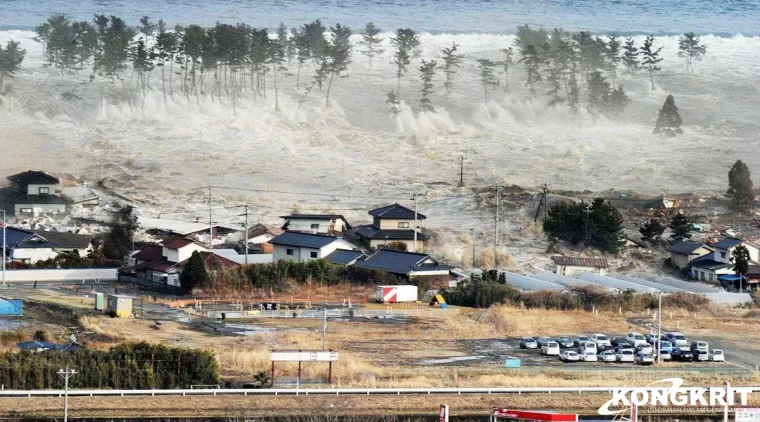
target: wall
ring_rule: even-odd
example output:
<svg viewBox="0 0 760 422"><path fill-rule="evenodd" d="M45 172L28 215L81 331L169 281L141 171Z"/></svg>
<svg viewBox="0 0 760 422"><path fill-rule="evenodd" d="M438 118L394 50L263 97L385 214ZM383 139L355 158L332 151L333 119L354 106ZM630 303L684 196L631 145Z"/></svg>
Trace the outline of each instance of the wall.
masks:
<svg viewBox="0 0 760 422"><path fill-rule="evenodd" d="M14 204L14 212L16 216L32 215L28 213L24 214L20 213L22 208L33 208L34 215L48 214L65 213L66 211L66 204L34 204L36 205L28 204Z"/></svg>
<svg viewBox="0 0 760 422"><path fill-rule="evenodd" d="M291 246L279 245L274 245L273 250L273 261L276 262L281 260L285 260L298 261L300 256L299 248ZM287 255L287 249L294 249L294 255Z"/></svg>
<svg viewBox="0 0 760 422"><path fill-rule="evenodd" d="M343 220L339 218L331 221L322 219L298 219L286 220L289 222L288 227L288 231L300 231L324 234L328 234L331 230L337 232L345 232L345 225ZM319 224L319 229L312 229L311 224Z"/></svg>
<svg viewBox="0 0 760 422"><path fill-rule="evenodd" d="M415 250L413 246L415 241L411 240L395 240L389 239L386 243L386 239L372 239L369 246L376 249L380 249L387 244L394 243L403 243L407 245L407 251L414 252ZM424 243L418 239L416 252L422 252L424 248Z"/></svg>
<svg viewBox="0 0 760 422"><path fill-rule="evenodd" d="M39 188L49 188L48 194L52 195L56 193L56 191L60 189L59 185L53 184L28 184L27 187L27 195L40 195Z"/></svg>
<svg viewBox="0 0 760 422"><path fill-rule="evenodd" d="M679 269L683 269L689 266L692 257L688 255L673 253L671 253L671 264Z"/></svg>
<svg viewBox="0 0 760 422"><path fill-rule="evenodd" d="M33 264L39 261L43 261L49 259L54 258L59 254L51 248L13 248L11 255L11 259L15 261L27 262L28 263Z"/></svg>
<svg viewBox="0 0 760 422"><path fill-rule="evenodd" d="M178 263L190 258L190 257L195 250L199 252L208 250L204 247L194 243L178 249L170 249L164 246L162 254L167 260L171 262Z"/></svg>
<svg viewBox="0 0 760 422"><path fill-rule="evenodd" d="M602 269L593 267L573 266L566 266L558 265L555 272L560 275L571 277L575 274L579 274L588 273L598 274L603 276L606 275L606 269Z"/></svg>
<svg viewBox="0 0 760 422"><path fill-rule="evenodd" d="M16 270L6 270L6 281L52 281L75 280L90 280L94 279L107 280L117 280L117 268L96 268L92 269L38 269Z"/></svg>
<svg viewBox="0 0 760 422"><path fill-rule="evenodd" d="M405 229L398 227L399 222L408 223L408 227L406 229L412 229L414 225L414 219L375 219L375 225L381 229ZM418 226L421 226L421 220L417 220Z"/></svg>
<svg viewBox="0 0 760 422"><path fill-rule="evenodd" d="M320 249L303 248L294 246L278 245L274 245L273 260L275 262L282 260L288 260L300 262L305 262L311 260L323 258L338 249L347 250L353 250L353 248L348 244L341 241L336 241ZM293 249L294 255L287 255L287 249ZM311 258L311 252L317 252L317 258Z"/></svg>

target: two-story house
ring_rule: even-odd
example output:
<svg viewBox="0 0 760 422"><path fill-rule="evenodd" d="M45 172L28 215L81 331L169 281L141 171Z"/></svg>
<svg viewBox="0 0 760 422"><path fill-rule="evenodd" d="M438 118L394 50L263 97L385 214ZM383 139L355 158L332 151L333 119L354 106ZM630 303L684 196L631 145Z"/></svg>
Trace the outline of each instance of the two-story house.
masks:
<svg viewBox="0 0 760 422"><path fill-rule="evenodd" d="M668 252L670 253L671 265L683 270L691 265L692 261L709 254L714 251L713 249L701 243L689 241L681 241L669 247Z"/></svg>
<svg viewBox="0 0 760 422"><path fill-rule="evenodd" d="M322 214L291 214L279 217L285 220L282 230L318 234L331 234L338 235L343 233L347 230L352 229L347 220L342 215Z"/></svg>
<svg viewBox="0 0 760 422"><path fill-rule="evenodd" d="M6 177L10 181L10 185L0 191L0 199L6 211L16 216L27 216L45 214L60 214L66 212L69 201L58 195L60 191L60 180L56 177L43 172L31 170Z"/></svg>
<svg viewBox="0 0 760 422"><path fill-rule="evenodd" d="M235 266L239 264L225 257L215 254L213 249L208 249L204 244L185 238L174 237L169 239L158 245L152 244L146 246L132 255L133 263L136 277L148 281L180 287L179 276L183 268L194 252L199 252L205 264L210 267L214 265L227 266Z"/></svg>
<svg viewBox="0 0 760 422"><path fill-rule="evenodd" d="M419 231L420 221L426 219L425 215L416 213L417 227L415 227L415 211L397 204L370 210L369 214L373 217L373 224L359 227L355 233L368 247L378 249L393 243L405 245L408 251L416 252L423 250L424 241L428 238ZM414 243L416 230L417 245Z"/></svg>
<svg viewBox="0 0 760 422"><path fill-rule="evenodd" d="M692 277L700 281L713 282L718 282L720 276L736 274L733 268L733 252L740 244L747 248L751 262L757 262L760 255L760 249L758 246L740 239L727 237L712 245L712 252L696 259L692 260L691 271Z"/></svg>
<svg viewBox="0 0 760 422"><path fill-rule="evenodd" d="M274 246L273 255L273 261L287 260L301 262L312 260L325 258L337 250L353 250L357 249L354 245L340 238L325 235L294 232L286 232L268 241Z"/></svg>
<svg viewBox="0 0 760 422"><path fill-rule="evenodd" d="M10 262L18 262L31 265L55 258L62 254L75 255L85 258L93 249L92 236L60 232L36 231L7 227L5 231L6 260ZM3 231L0 229L0 244L3 240Z"/></svg>

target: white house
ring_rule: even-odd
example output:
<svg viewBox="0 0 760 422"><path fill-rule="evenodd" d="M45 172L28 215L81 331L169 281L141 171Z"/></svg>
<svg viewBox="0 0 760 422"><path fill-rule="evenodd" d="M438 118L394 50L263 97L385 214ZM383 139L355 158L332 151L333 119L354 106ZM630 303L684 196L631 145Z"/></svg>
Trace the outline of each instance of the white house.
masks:
<svg viewBox="0 0 760 422"><path fill-rule="evenodd" d="M174 239L169 239L163 242L162 247L162 255L168 262L181 262L189 259L193 252L198 251L198 252L207 251L207 248L203 245L197 242L184 238L172 238Z"/></svg>
<svg viewBox="0 0 760 422"><path fill-rule="evenodd" d="M595 273L604 276L609 266L606 259L598 258L571 257L565 256L552 256L551 258L555 265L555 273L560 275L569 276L580 273Z"/></svg>
<svg viewBox="0 0 760 422"><path fill-rule="evenodd" d="M31 171L31 170L6 177L10 182L10 186L0 191L0 199L5 209L9 212L13 211L14 215L19 216L49 214L61 214L67 211L68 200L57 195L60 191L60 182L58 178L40 171Z"/></svg>
<svg viewBox="0 0 760 422"><path fill-rule="evenodd" d="M322 214L292 214L279 217L285 220L282 230L294 231L318 234L340 234L351 228L350 224L347 221L342 215Z"/></svg>
<svg viewBox="0 0 760 422"><path fill-rule="evenodd" d="M325 235L294 232L286 232L272 239L269 243L273 245L273 261L288 260L300 262L324 258L336 250L340 249L345 250L353 250L357 249L354 245L340 238Z"/></svg>
<svg viewBox="0 0 760 422"><path fill-rule="evenodd" d="M743 245L749 252L750 261L757 262L760 255L760 247L751 243L745 242L740 239L727 237L712 245L713 252L698 258L692 261L691 276L695 279L707 282L719 282L719 277L725 275L731 275L736 273L733 269L732 256L733 252L739 245Z"/></svg>
<svg viewBox="0 0 760 422"><path fill-rule="evenodd" d="M60 232L38 231L25 230L7 227L6 234L7 261L20 262L27 264L34 264L38 262L56 258L59 254L77 254L81 257L87 256L92 250L92 236ZM0 244L2 241L2 231L0 231Z"/></svg>
<svg viewBox="0 0 760 422"><path fill-rule="evenodd" d="M195 251L199 252L204 263L207 267L220 266L235 266L240 264L235 260L223 256L231 251L222 249L222 254L213 249L207 249L204 245L185 238L173 238L165 241L160 245L151 244L146 246L132 255L133 264L137 278L171 286L179 286L179 276L183 268ZM231 253L238 254L233 249Z"/></svg>

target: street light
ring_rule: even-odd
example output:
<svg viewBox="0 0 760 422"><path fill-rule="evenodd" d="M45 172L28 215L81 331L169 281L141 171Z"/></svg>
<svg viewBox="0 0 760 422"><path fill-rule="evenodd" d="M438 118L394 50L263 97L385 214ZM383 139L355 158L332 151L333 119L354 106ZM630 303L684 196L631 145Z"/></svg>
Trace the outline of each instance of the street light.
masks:
<svg viewBox="0 0 760 422"><path fill-rule="evenodd" d="M64 405L64 422L67 422L68 414L68 393L69 379L78 373L74 370L69 370L68 364L65 370L61 369L56 373L60 376L65 380Z"/></svg>
<svg viewBox="0 0 760 422"><path fill-rule="evenodd" d="M657 362L658 366L661 362L661 333L662 311L662 296L663 292L660 290L658 297L658 327L657 338L655 344L656 344Z"/></svg>

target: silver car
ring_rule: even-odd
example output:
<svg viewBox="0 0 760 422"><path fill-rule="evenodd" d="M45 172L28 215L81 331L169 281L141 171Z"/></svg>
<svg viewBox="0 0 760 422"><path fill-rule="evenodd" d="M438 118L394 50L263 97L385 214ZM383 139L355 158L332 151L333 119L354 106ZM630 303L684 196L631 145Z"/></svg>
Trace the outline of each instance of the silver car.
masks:
<svg viewBox="0 0 760 422"><path fill-rule="evenodd" d="M538 347L538 342L532 337L523 337L521 340L520 344L520 348L523 349L537 349Z"/></svg>

